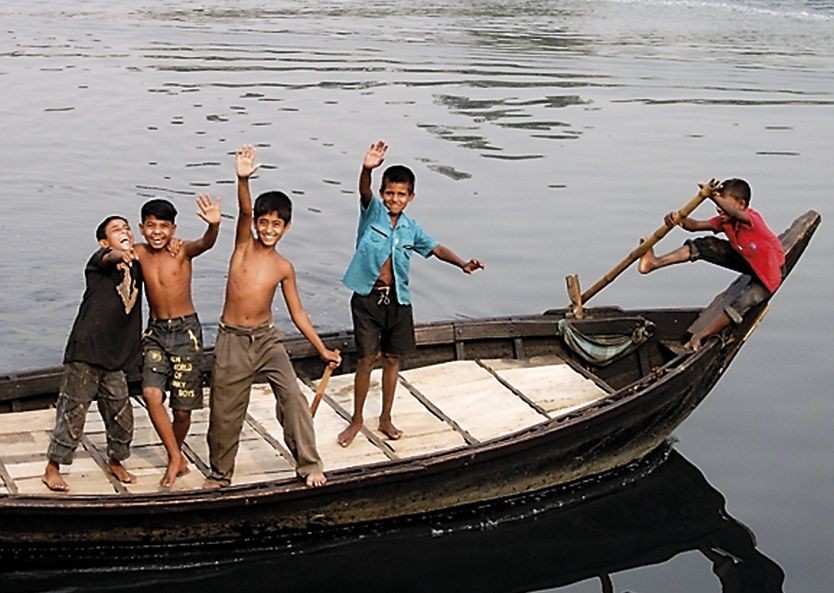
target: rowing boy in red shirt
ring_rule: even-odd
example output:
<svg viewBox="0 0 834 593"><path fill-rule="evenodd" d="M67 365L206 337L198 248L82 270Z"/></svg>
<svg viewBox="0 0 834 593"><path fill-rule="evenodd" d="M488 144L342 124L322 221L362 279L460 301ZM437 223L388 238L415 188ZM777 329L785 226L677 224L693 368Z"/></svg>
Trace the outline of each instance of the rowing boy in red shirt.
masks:
<svg viewBox="0 0 834 593"><path fill-rule="evenodd" d="M782 280L782 268L785 261L784 251L780 240L769 227L760 213L749 207L751 192L749 184L742 179L732 178L721 183L709 198L717 205L718 215L708 220L697 220L687 217L676 223L689 232L706 231L726 234L727 240L709 236L687 240L684 245L666 255L656 256L651 248L641 257L638 267L640 273L645 274L662 267L688 261L703 260L752 276L752 284L713 321L701 330L693 334L687 345L690 349L697 350L706 336L719 332L733 323L740 323L746 311L766 300L779 286ZM668 213L664 219L667 224L674 224L674 213Z"/></svg>

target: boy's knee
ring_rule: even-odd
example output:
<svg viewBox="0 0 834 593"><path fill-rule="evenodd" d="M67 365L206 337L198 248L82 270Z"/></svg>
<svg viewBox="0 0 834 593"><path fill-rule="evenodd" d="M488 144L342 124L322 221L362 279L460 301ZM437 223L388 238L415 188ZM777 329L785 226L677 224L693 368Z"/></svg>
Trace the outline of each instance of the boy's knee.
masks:
<svg viewBox="0 0 834 593"><path fill-rule="evenodd" d="M191 410L172 409L173 421L180 423L190 423L191 419Z"/></svg>
<svg viewBox="0 0 834 593"><path fill-rule="evenodd" d="M396 354L386 353L382 353L383 364L386 366L398 366L400 361L400 356Z"/></svg>
<svg viewBox="0 0 834 593"><path fill-rule="evenodd" d="M357 370L363 371L367 371L371 370L373 366L380 358L381 354L376 352L375 354L363 357L360 357L357 361Z"/></svg>
<svg viewBox="0 0 834 593"><path fill-rule="evenodd" d="M162 390L157 387L144 387L142 391L142 396L146 403L151 404L162 404L164 397Z"/></svg>
<svg viewBox="0 0 834 593"><path fill-rule="evenodd" d="M692 262L696 261L701 257L694 239L687 239L683 244L683 248L686 250L684 254L688 261Z"/></svg>

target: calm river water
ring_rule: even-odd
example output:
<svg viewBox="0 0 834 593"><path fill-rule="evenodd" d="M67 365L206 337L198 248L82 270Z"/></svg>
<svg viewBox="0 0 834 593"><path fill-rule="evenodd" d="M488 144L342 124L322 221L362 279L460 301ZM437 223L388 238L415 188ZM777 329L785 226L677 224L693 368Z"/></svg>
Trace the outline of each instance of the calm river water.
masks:
<svg viewBox="0 0 834 593"><path fill-rule="evenodd" d="M753 188L753 204L778 232L808 208L822 212L824 222L796 270L773 300L770 314L704 404L678 431L676 449L725 501L728 513L755 533L757 552L767 558L769 587L794 592L830 591L834 542L834 466L831 435L834 328L830 225L834 118L834 0L647 0L303 2L224 1L40 2L5 0L0 8L0 154L2 177L0 208L0 373L58 364L83 288L82 267L95 247L93 229L106 214L121 213L137 222L141 202L153 196L168 197L180 208L179 234L193 238L203 231L192 204L199 191L219 195L229 216L235 215L232 150L245 142L256 145L264 166L252 189L283 189L296 201L294 223L280 250L295 262L305 307L321 332L349 326L348 292L339 281L352 252L357 208L356 179L364 149L378 137L390 142L387 162L408 164L417 172L417 198L408 209L441 242L488 265L471 278L434 260L415 263L411 281L417 321L535 312L567 302L563 277L576 272L587 287L696 192L696 182L711 177L747 177ZM558 591L722 591L721 562L689 547L664 559L631 560L595 568L607 578L594 578L556 549L576 530L533 505L527 518L471 530L463 541L433 530L374 543L241 560L232 573L187 569L149 573L136 588L195 590L305 590L303 572L316 575L311 590ZM734 277L705 263L640 276L632 268L594 299L594 304L649 307L705 304ZM221 304L234 223L226 219L216 248L195 261L194 298L212 343ZM18 590L124 589L136 576L105 574L76 583L68 574L54 581L41 575L3 576ZM582 558L607 545L635 551L640 546L603 523L595 547L574 551ZM677 247L685 233L675 230L659 247ZM287 314L279 300L274 315L286 328ZM695 215L711 216L706 204ZM634 536L647 527L635 521Z"/></svg>

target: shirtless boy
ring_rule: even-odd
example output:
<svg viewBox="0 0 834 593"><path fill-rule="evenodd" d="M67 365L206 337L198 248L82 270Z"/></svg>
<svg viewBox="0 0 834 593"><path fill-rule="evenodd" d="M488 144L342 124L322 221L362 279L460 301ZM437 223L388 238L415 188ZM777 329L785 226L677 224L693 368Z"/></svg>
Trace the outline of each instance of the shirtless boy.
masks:
<svg viewBox="0 0 834 593"><path fill-rule="evenodd" d="M60 474L60 464L72 464L74 453L81 440L88 409L94 399L98 402L98 409L105 425L107 443L108 471L122 483L132 483L136 478L121 464L129 455L133 432L133 412L129 397L125 370L138 370L140 349L142 272L134 251L133 236L126 218L111 215L97 227L96 236L100 248L90 258L85 269L86 288L65 349L63 374L56 409L56 419L47 454L48 461L41 481L52 491L64 492L69 490L69 485Z"/></svg>
<svg viewBox="0 0 834 593"><path fill-rule="evenodd" d="M178 476L189 472L187 461L182 452L182 446L191 424L191 411L203 407L202 372L203 343L201 325L191 297L192 259L210 249L216 242L221 218L220 201L202 193L197 199L198 216L208 224L202 237L194 241L185 241L175 249L169 249L176 230L175 219L177 212L172 203L163 199L154 199L143 204L140 231L147 242L136 246L136 252L143 269L150 316L143 338L143 396L152 422L166 450L169 463L159 485L170 489ZM172 422L163 404L166 391L170 391L170 404L173 416Z"/></svg>
<svg viewBox="0 0 834 593"><path fill-rule="evenodd" d="M272 318L272 303L279 284L293 323L315 348L323 360L334 367L342 362L338 354L326 348L314 329L301 303L292 263L276 251L277 244L290 227L292 206L290 199L283 192L271 191L258 196L253 209L248 179L259 167L255 162L255 150L249 145L236 151L239 214L236 227L235 244L230 263L224 304L214 354L208 439L211 473L203 488L214 489L230 485L254 375L264 374L276 398L276 416L283 428L285 441L296 462L296 472L310 488L321 486L326 480L316 445L312 419L307 402L299 389L296 376Z"/></svg>

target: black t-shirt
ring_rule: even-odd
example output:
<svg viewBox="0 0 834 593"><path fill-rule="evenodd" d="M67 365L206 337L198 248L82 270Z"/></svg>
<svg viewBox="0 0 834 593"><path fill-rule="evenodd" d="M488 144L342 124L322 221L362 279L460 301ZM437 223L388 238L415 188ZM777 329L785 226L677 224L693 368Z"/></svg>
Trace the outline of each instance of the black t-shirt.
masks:
<svg viewBox="0 0 834 593"><path fill-rule="evenodd" d="M101 259L111 250L101 249L92 255L85 268L86 288L66 346L64 362L84 362L110 371L123 370L134 373L140 366L142 320L141 314L142 284L141 268L137 260L132 265L105 263Z"/></svg>

